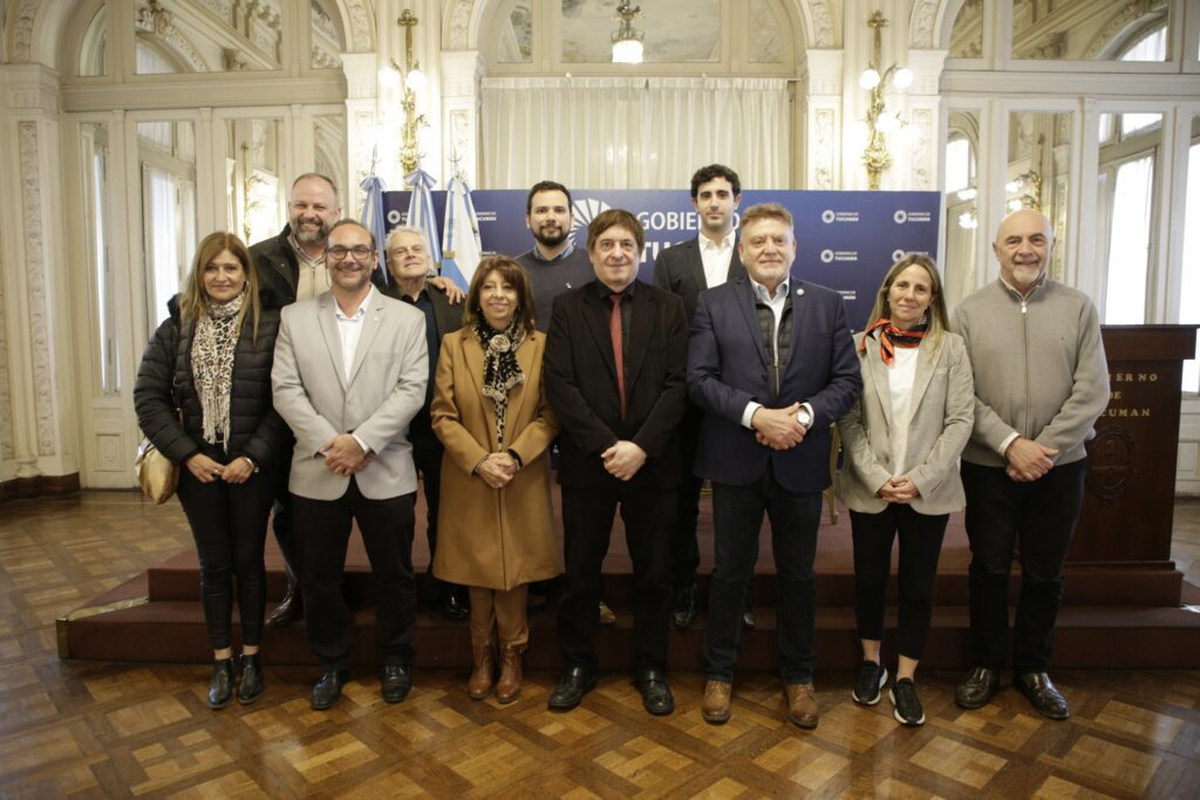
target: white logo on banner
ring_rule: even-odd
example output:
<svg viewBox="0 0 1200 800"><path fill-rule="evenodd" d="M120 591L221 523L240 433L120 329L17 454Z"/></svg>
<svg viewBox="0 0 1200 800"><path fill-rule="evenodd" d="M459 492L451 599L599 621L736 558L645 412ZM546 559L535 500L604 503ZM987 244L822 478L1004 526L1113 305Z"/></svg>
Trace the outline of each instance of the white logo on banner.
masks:
<svg viewBox="0 0 1200 800"><path fill-rule="evenodd" d="M915 223L928 223L932 221L932 216L930 212L926 211L909 211L901 209L894 213L893 218L896 224Z"/></svg>
<svg viewBox="0 0 1200 800"><path fill-rule="evenodd" d="M820 259L823 263L840 262L858 262L859 251L853 250L843 250L823 249L820 254Z"/></svg>
<svg viewBox="0 0 1200 800"><path fill-rule="evenodd" d="M573 222L571 231L572 237L578 228L586 229L592 220L602 212L610 209L609 205L603 201L590 198L583 198L573 201Z"/></svg>
<svg viewBox="0 0 1200 800"><path fill-rule="evenodd" d="M400 210L392 209L386 214L386 219L390 226L395 226L400 224L402 218Z"/></svg>
<svg viewBox="0 0 1200 800"><path fill-rule="evenodd" d="M821 217L822 223L829 224L833 222L835 218L835 212L831 209L827 209L822 212Z"/></svg>
<svg viewBox="0 0 1200 800"><path fill-rule="evenodd" d="M892 252L892 256L893 262L896 262L905 256L905 252L903 249L897 249Z"/></svg>
<svg viewBox="0 0 1200 800"><path fill-rule="evenodd" d="M820 258L823 263L831 263L834 259L834 251L830 249L826 249L821 251Z"/></svg>

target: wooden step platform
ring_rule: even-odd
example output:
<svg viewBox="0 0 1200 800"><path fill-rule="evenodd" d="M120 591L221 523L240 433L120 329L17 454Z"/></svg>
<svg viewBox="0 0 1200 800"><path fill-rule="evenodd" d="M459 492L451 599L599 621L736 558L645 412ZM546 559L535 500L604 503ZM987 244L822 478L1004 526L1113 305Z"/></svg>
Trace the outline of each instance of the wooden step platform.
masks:
<svg viewBox="0 0 1200 800"><path fill-rule="evenodd" d="M1068 571L1056 642L1056 668L1200 668L1200 614L1181 607L1181 596L1198 591L1182 582L1182 574L1172 568L1119 569L1077 565ZM196 553L189 549L76 610L59 622L59 653L72 658L133 661L206 663L211 659L202 614ZM818 587L817 651L820 668L853 669L859 658L853 611L853 567L848 517L843 508L837 523L823 520L817 559ZM935 611L923 665L937 670L968 667L967 610L967 568L969 556L961 515L954 515L948 528L935 587ZM632 575L622 528L618 519L604 568L603 596L619 615L616 627L600 629L598 647L603 669L623 670L630 664ZM769 528L764 526L751 598L759 621L756 630L743 632L743 654L738 668L773 671L778 663L774 609L775 587ZM418 617L416 666L466 668L471 659L466 622L454 622L423 610ZM357 533L348 552L346 590L355 612L354 662L365 665L376 663L374 613L368 561ZM711 510L705 499L701 516L701 614L696 626L688 632L670 631L670 668L700 671L705 598L712 557ZM270 664L313 664L300 624L284 630L268 630L264 643L264 658ZM556 668L559 664L552 609L530 614L531 642L526 661L530 668ZM282 564L271 536L267 548L269 595L276 602L286 588ZM419 572L418 595L422 600L428 553L423 531L423 510L419 507L414 563ZM885 640L885 652L895 654L890 632ZM1015 599L1020 577L1014 576L1010 594Z"/></svg>

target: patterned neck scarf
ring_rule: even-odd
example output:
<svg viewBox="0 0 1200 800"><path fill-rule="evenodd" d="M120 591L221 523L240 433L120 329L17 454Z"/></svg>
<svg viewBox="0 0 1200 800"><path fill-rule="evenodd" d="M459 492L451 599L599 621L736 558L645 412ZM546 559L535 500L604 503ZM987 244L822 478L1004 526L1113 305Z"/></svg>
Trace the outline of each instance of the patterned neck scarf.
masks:
<svg viewBox="0 0 1200 800"><path fill-rule="evenodd" d="M524 382L525 378L514 354L526 338L525 328L516 315L503 332L495 331L480 314L475 323L474 332L485 352L484 375L482 394L493 401L497 420L497 442L503 448L508 396L513 387Z"/></svg>
<svg viewBox="0 0 1200 800"><path fill-rule="evenodd" d="M859 346L859 352L865 352L869 335L877 329L881 330L879 337L882 361L889 366L893 363L895 355L895 347L913 348L918 347L925 336L928 328L928 316L924 315L916 327L911 330L902 330L895 327L887 317L881 318L867 329Z"/></svg>
<svg viewBox="0 0 1200 800"><path fill-rule="evenodd" d="M238 332L235 327L246 295L240 293L235 299L223 304L208 302L206 314L201 315L196 322L192 346L192 373L202 412L202 436L207 443L227 445L230 422L231 379Z"/></svg>

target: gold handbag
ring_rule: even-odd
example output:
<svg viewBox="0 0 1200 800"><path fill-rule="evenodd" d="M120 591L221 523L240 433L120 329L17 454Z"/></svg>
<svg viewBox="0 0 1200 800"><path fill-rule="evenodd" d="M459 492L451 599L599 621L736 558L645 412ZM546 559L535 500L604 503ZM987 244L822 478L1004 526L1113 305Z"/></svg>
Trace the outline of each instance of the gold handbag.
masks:
<svg viewBox="0 0 1200 800"><path fill-rule="evenodd" d="M178 484L180 466L172 462L165 456L147 439L143 439L138 448L134 466L135 475L146 496L157 504L163 504L173 496Z"/></svg>

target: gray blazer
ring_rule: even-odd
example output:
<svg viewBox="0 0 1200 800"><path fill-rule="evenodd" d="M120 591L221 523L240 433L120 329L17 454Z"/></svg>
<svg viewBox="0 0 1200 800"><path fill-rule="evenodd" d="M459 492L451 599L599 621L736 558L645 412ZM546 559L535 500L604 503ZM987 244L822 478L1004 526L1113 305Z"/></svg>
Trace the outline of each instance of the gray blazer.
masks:
<svg viewBox="0 0 1200 800"><path fill-rule="evenodd" d="M973 375L962 337L943 330L940 346L935 351L930 340L920 344L912 397L912 416L908 433L907 465L897 466L892 463L890 428L892 421L891 398L887 368L881 359L876 333L871 336L864 351L859 351L864 333L853 336L863 378L863 395L838 423L844 450L844 467L840 477L838 495L851 510L866 513L880 513L888 504L875 493L894 475L907 474L917 486L921 495L910 504L916 512L933 516L963 509L965 497L958 469L958 459L972 432L974 409Z"/></svg>
<svg viewBox="0 0 1200 800"><path fill-rule="evenodd" d="M354 432L375 453L371 464L354 476L360 491L367 499L385 499L414 492L417 484L410 444L406 437L409 423L424 404L428 379L425 319L422 311L387 297L375 290L370 297L349 380L345 376L333 296L330 292L284 307L272 374L274 407L292 429L296 440L289 482L290 492L315 500L337 500L347 491L350 477L331 473L317 451L328 440L339 433Z"/></svg>

